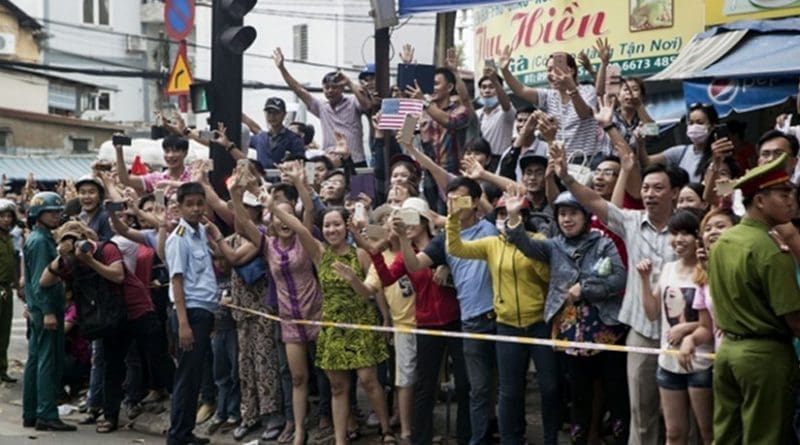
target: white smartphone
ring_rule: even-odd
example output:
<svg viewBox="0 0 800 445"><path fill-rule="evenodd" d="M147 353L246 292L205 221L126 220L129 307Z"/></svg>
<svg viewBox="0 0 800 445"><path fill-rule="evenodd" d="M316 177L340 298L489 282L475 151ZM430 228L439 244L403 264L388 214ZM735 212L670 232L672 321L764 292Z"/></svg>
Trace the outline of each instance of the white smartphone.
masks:
<svg viewBox="0 0 800 445"><path fill-rule="evenodd" d="M412 143L418 119L417 116L410 114L406 114L405 117L402 129L402 137L401 144L409 145Z"/></svg>
<svg viewBox="0 0 800 445"><path fill-rule="evenodd" d="M155 200L156 206L161 207L165 207L165 192L163 188L159 188L154 191Z"/></svg>
<svg viewBox="0 0 800 445"><path fill-rule="evenodd" d="M354 208L354 216L355 220L362 221L368 221L368 218L366 210L364 204L361 202L356 202Z"/></svg>

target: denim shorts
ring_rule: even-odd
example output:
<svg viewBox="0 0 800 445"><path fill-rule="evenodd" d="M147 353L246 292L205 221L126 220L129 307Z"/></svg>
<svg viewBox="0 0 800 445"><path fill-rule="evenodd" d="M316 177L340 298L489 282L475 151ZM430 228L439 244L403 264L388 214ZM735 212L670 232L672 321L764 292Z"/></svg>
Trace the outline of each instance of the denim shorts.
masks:
<svg viewBox="0 0 800 445"><path fill-rule="evenodd" d="M684 374L674 373L664 369L659 365L656 375L656 380L659 387L664 389L673 390L687 390L687 388L711 388L713 379L712 366L707 369Z"/></svg>

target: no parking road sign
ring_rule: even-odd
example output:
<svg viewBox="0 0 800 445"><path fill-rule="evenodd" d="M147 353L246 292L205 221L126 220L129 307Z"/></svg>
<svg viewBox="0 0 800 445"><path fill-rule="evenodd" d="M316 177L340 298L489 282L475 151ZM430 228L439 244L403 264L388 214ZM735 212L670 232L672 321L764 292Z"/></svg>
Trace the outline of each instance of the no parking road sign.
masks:
<svg viewBox="0 0 800 445"><path fill-rule="evenodd" d="M179 41L186 38L192 31L195 12L195 0L166 0L164 11L164 20L167 33L172 40Z"/></svg>

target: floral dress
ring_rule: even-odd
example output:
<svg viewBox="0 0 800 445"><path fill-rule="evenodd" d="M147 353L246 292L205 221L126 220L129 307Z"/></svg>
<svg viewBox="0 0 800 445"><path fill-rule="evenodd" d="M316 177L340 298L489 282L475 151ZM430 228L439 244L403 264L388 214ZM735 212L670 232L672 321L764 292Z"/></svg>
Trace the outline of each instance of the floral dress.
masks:
<svg viewBox="0 0 800 445"><path fill-rule="evenodd" d="M322 309L322 321L332 322L379 325L378 313L369 302L353 290L348 282L337 273L332 266L336 262L344 263L352 268L360 279L365 279L359 262L356 249L351 247L342 257L326 247L323 253L319 269L319 279L323 294ZM316 363L319 368L326 370L349 370L373 367L388 358L387 348L381 333L376 331L324 327L318 337Z"/></svg>
<svg viewBox="0 0 800 445"><path fill-rule="evenodd" d="M599 316L597 307L589 302L580 300L574 304L566 303L553 320L552 335L554 339L578 342L584 342L606 344L617 344L627 335L627 327L621 324L617 325L608 325L602 322ZM603 351L586 349L566 348L564 353L575 356L591 356Z"/></svg>

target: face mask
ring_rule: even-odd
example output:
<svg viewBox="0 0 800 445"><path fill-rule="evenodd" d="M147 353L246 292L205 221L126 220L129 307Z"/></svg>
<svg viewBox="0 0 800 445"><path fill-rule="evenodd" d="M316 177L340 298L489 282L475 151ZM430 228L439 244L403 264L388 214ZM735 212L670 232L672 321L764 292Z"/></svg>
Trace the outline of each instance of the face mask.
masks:
<svg viewBox="0 0 800 445"><path fill-rule="evenodd" d="M699 124L692 124L688 126L686 134L693 144L704 144L708 140L709 134L708 129L705 125Z"/></svg>
<svg viewBox="0 0 800 445"><path fill-rule="evenodd" d="M480 100L481 104L485 107L489 108L493 108L498 105L498 100L496 96L491 96L493 97L485 97L487 98L481 97Z"/></svg>
<svg viewBox="0 0 800 445"><path fill-rule="evenodd" d="M501 233L505 233L505 229L506 219L501 219L497 218L495 223L496 225L497 230Z"/></svg>

